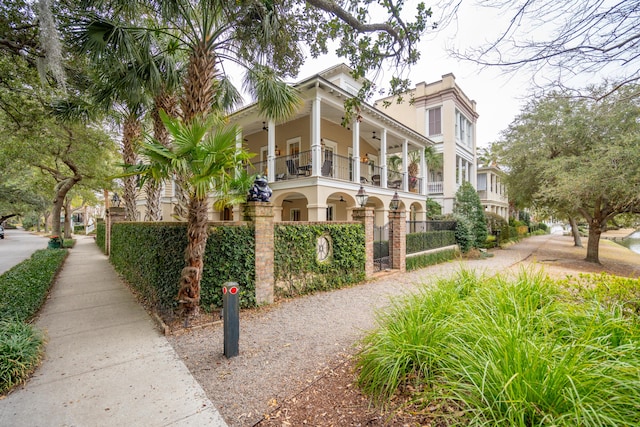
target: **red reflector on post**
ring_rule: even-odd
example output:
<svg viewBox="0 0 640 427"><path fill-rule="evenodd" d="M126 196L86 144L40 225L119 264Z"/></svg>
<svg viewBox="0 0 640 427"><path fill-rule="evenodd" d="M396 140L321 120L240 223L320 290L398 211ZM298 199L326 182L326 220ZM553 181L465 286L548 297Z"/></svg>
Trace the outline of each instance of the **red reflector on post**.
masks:
<svg viewBox="0 0 640 427"><path fill-rule="evenodd" d="M222 290L224 295L225 294L227 293L227 288L225 287L224 286Z"/></svg>
<svg viewBox="0 0 640 427"><path fill-rule="evenodd" d="M234 295L238 292L238 288L236 287L232 287L230 288L230 292L233 296Z"/></svg>

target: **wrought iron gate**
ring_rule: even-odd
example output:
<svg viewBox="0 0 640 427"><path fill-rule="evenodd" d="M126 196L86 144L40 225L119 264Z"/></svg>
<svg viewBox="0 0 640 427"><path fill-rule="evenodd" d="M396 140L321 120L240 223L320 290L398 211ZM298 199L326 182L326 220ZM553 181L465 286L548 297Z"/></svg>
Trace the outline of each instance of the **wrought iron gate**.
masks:
<svg viewBox="0 0 640 427"><path fill-rule="evenodd" d="M383 271L390 268L389 243L389 223L382 226L374 226L374 241L373 245L374 255L374 272Z"/></svg>

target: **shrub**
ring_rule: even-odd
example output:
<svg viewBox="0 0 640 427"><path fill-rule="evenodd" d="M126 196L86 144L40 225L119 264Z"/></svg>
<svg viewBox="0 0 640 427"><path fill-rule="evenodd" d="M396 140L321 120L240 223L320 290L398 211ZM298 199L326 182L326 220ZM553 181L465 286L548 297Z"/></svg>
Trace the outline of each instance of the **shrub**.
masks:
<svg viewBox="0 0 640 427"><path fill-rule="evenodd" d="M321 224L276 224L275 229L275 280L281 287L279 291L281 296L290 296L324 290L334 289L347 285L359 282L364 279L365 253L365 240L364 229L361 224L338 224L325 223ZM316 257L316 244L318 237L327 234L332 243L332 254L327 262L319 262Z"/></svg>
<svg viewBox="0 0 640 427"><path fill-rule="evenodd" d="M459 252L457 249L449 249L427 254L417 255L406 258L406 267L407 271L410 271L445 262L454 259L458 256Z"/></svg>
<svg viewBox="0 0 640 427"><path fill-rule="evenodd" d="M0 320L0 394L5 393L13 387L23 382L33 371L39 363L42 355L42 350L44 341L43 334L32 326L18 321L14 321Z"/></svg>
<svg viewBox="0 0 640 427"><path fill-rule="evenodd" d="M435 289L427 289L397 302L379 318L379 327L367 336L356 361L360 369L358 382L366 392L379 399L389 399L403 385L422 391L413 396L417 402L442 402L443 396L461 409L462 417L459 424L521 426L548 425L577 426L636 425L640 415L638 377L640 362L640 324L635 316L627 316L616 306L605 306L593 300L573 299L557 284L542 274L523 272L513 281L501 277L485 278L463 271L456 277L437 283Z"/></svg>
<svg viewBox="0 0 640 427"><path fill-rule="evenodd" d="M433 231L417 233L411 233L406 235L406 253L409 254L443 247L456 244L455 233L456 232L448 230L446 231Z"/></svg>
<svg viewBox="0 0 640 427"><path fill-rule="evenodd" d="M478 194L470 182L466 181L460 187L456 193L455 198L453 211L455 215L466 218L471 224L471 234L474 238L470 241L471 247L478 248L485 244L487 233L487 225L484 210L480 198Z"/></svg>
<svg viewBox="0 0 640 427"><path fill-rule="evenodd" d="M104 221L99 220L96 225L96 243L103 253L106 253L106 226Z"/></svg>
<svg viewBox="0 0 640 427"><path fill-rule="evenodd" d="M467 217L461 216L456 216L456 220L455 239L462 253L467 253L474 245L475 240L475 236L472 223Z"/></svg>
<svg viewBox="0 0 640 427"><path fill-rule="evenodd" d="M74 229L73 233L76 234L84 234L85 230L85 226L83 225L74 225Z"/></svg>
<svg viewBox="0 0 640 427"><path fill-rule="evenodd" d="M176 222L132 223L115 223L112 229L112 243L111 260L115 268L143 297L145 301L165 315L170 315L177 306L176 298L180 274L185 265L184 254L187 245L186 224ZM241 287L240 303L243 308L255 305L255 290L253 266L254 262L253 249L253 229L248 227L225 226L209 228L209 236L205 250L205 263L201 285L201 307L206 310L221 306L222 285L228 281L238 282Z"/></svg>
<svg viewBox="0 0 640 427"><path fill-rule="evenodd" d="M35 252L30 258L15 266L0 276L0 320L15 320L24 321L30 319L40 308L45 299L51 285L67 254L67 250L53 249L43 249Z"/></svg>

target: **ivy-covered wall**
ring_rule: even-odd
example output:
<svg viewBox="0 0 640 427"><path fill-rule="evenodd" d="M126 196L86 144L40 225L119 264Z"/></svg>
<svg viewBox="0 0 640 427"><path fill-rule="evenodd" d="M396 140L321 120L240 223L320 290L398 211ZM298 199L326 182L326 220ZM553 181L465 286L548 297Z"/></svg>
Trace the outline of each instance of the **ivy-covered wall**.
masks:
<svg viewBox="0 0 640 427"><path fill-rule="evenodd" d="M309 224L291 223L284 223L275 224L275 242L274 270L277 287L276 293L282 296L288 296L338 288L365 280L365 232L362 224L318 223ZM326 261L319 261L317 255L317 244L319 236L326 236L330 242L330 250Z"/></svg>
<svg viewBox="0 0 640 427"><path fill-rule="evenodd" d="M180 273L184 265L184 251L187 245L186 224L173 222L161 223L145 223L123 222L113 224L111 240L111 261L118 272L151 304L164 313L170 313L177 305L176 298ZM241 307L248 307L255 304L253 236L253 228L246 226L216 226L210 228L205 257L205 264L201 286L201 307L206 310L221 306L222 284L228 281L238 282L241 286Z"/></svg>

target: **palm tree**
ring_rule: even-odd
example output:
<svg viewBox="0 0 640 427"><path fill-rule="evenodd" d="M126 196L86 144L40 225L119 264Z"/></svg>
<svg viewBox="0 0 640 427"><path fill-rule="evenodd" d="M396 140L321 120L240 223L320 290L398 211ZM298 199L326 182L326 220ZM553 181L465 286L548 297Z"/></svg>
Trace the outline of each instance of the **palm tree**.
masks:
<svg viewBox="0 0 640 427"><path fill-rule="evenodd" d="M236 146L237 135L239 131L235 126L224 126L224 115L212 113L205 118L197 117L188 122L169 116L161 110L160 118L173 139L173 144L168 147L155 140L143 143L141 153L148 160L147 164L130 166L126 174L130 176L140 175L143 181L150 179L158 182L178 175L189 198L189 214L187 227L189 239L186 254L191 257L182 273L178 297L185 315L197 313L200 297L200 280L208 232L207 225L208 198L213 194L217 208L245 201L247 192L251 183L251 178L244 171L243 165L252 156L244 150L238 150Z"/></svg>

